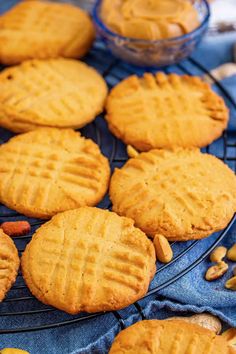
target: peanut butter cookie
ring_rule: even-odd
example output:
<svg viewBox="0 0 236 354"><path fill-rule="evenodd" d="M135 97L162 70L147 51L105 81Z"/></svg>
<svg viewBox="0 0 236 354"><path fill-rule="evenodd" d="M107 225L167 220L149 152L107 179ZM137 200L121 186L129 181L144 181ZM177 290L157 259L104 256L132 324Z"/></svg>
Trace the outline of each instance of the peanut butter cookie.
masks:
<svg viewBox="0 0 236 354"><path fill-rule="evenodd" d="M33 1L23 1L16 5L0 17L0 62L6 64L16 64L28 59L39 59L60 57L79 58L85 54L89 49L95 36L94 26L90 18L87 13L78 7L71 4L35 0Z"/></svg>
<svg viewBox="0 0 236 354"><path fill-rule="evenodd" d="M236 350L227 343L226 339L222 336L217 335L213 332L198 325L179 320L146 320L137 323L120 332L114 342L109 353L114 354L173 354L171 353L180 354L187 353L208 354L212 353L223 354L236 354Z"/></svg>
<svg viewBox="0 0 236 354"><path fill-rule="evenodd" d="M20 258L19 260L18 252L12 239L8 236L0 228L0 302L2 301L16 279L17 274L20 263Z"/></svg>
<svg viewBox="0 0 236 354"><path fill-rule="evenodd" d="M185 75L181 76L174 74L167 75L163 73L152 74L146 73L143 77L131 76L119 83L111 92L107 101L107 119L111 132L126 143L131 145L141 151L147 151L154 148L187 147L202 147L209 144L220 136L227 125L229 116L227 108L222 98L212 91L209 85L197 77L193 77Z"/></svg>
<svg viewBox="0 0 236 354"><path fill-rule="evenodd" d="M141 230L134 227L131 219L125 218L107 210L88 207L64 212L56 215L48 222L39 228L26 248L22 258L22 269L24 278L30 290L40 301L72 314L78 313L82 311L92 312L113 310L124 308L144 296L155 271L155 251L152 243Z"/></svg>
<svg viewBox="0 0 236 354"><path fill-rule="evenodd" d="M113 210L119 214L133 219L136 226L143 230L146 234L153 237L157 234L161 234L170 240L183 241L193 239L200 239L226 227L236 211L236 175L222 161L211 155L202 153L197 149L186 149L178 148L174 150L153 150L140 154L135 158L130 159L121 169L116 169L112 177L110 187L110 197L113 204Z"/></svg>
<svg viewBox="0 0 236 354"><path fill-rule="evenodd" d="M8 207L28 216L43 218L49 218L53 215L62 211L76 208L87 205L92 206L97 204L103 197L108 187L110 173L110 169L108 161L101 153L99 147L91 139L86 139L76 132L70 129L42 128L34 131L19 135L13 138L8 142L0 146L0 201Z"/></svg>
<svg viewBox="0 0 236 354"><path fill-rule="evenodd" d="M35 60L27 61L17 66L3 70L0 74L0 125L17 133L33 130L40 127L49 126L61 128L80 128L95 119L96 115L102 111L107 93L107 87L105 82L99 73L93 68L82 62L70 59L61 59Z"/></svg>

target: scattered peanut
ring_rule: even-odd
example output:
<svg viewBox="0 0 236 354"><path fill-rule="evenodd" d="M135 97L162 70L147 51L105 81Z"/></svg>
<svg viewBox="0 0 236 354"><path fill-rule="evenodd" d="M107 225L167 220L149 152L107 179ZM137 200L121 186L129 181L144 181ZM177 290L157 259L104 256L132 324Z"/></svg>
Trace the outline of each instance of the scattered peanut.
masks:
<svg viewBox="0 0 236 354"><path fill-rule="evenodd" d="M28 221L16 221L12 222L5 222L0 225L0 227L3 231L3 232L9 236L22 236L27 234L30 232L31 228L30 223L29 225Z"/></svg>
<svg viewBox="0 0 236 354"><path fill-rule="evenodd" d="M174 317L169 319L169 320L178 319L195 324L197 324L203 327L212 331L217 334L221 333L222 327L220 320L216 317L212 315L205 313L202 314L195 315L188 317Z"/></svg>
<svg viewBox="0 0 236 354"><path fill-rule="evenodd" d="M236 64L234 63L226 63L216 68L211 71L211 74L220 81L221 80L228 77L233 75L236 74ZM205 81L211 84L213 84L213 80L207 75L205 75L204 78ZM209 2L213 0L208 0Z"/></svg>
<svg viewBox="0 0 236 354"><path fill-rule="evenodd" d="M236 328L232 328L228 330L227 330L221 335L225 338L229 345L236 348Z"/></svg>
<svg viewBox="0 0 236 354"><path fill-rule="evenodd" d="M219 246L213 250L210 256L210 258L211 262L215 262L217 264L215 265L210 267L207 271L205 275L205 279L209 281L212 281L217 279L224 275L228 268L228 264L223 261L223 258L226 256L227 252L227 248L223 247L224 246Z"/></svg>
<svg viewBox="0 0 236 354"><path fill-rule="evenodd" d="M236 275L234 276L227 281L226 280L225 286L226 288L231 290L236 291Z"/></svg>
<svg viewBox="0 0 236 354"><path fill-rule="evenodd" d="M228 250L227 254L227 258L232 261L236 262L236 243Z"/></svg>
<svg viewBox="0 0 236 354"><path fill-rule="evenodd" d="M222 261L215 265L213 266L208 269L205 275L205 279L209 281L212 281L217 279L224 275L225 273L228 269L228 264L223 261Z"/></svg>
<svg viewBox="0 0 236 354"><path fill-rule="evenodd" d="M227 252L227 248L223 247L224 246L220 246L216 248L215 248L211 254L210 253L210 258L211 262L215 262L217 263L221 261L225 257Z"/></svg>
<svg viewBox="0 0 236 354"><path fill-rule="evenodd" d="M20 349L14 348L5 348L1 350L0 349L0 354L31 354L28 352Z"/></svg>
<svg viewBox="0 0 236 354"><path fill-rule="evenodd" d="M157 259L161 262L165 263L169 263L172 260L173 256L173 252L170 245L168 241L164 236L160 234L156 234L154 238L154 243Z"/></svg>
<svg viewBox="0 0 236 354"><path fill-rule="evenodd" d="M133 158L138 156L139 154L137 150L133 147L130 145L128 145L127 148L127 153L130 158Z"/></svg>
<svg viewBox="0 0 236 354"><path fill-rule="evenodd" d="M236 277L236 267L234 267L233 270L233 275L235 275Z"/></svg>

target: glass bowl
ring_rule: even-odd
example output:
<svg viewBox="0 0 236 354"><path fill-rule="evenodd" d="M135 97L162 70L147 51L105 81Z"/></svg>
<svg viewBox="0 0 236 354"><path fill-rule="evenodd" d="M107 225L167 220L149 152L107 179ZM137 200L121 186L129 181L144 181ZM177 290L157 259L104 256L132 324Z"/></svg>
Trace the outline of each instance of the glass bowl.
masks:
<svg viewBox="0 0 236 354"><path fill-rule="evenodd" d="M114 32L105 25L100 16L100 11L102 0L97 0L93 10L93 17L97 32L99 36L113 55L120 58L125 61L138 66L151 67L160 67L174 64L189 56L199 43L207 30L210 16L210 9L207 0L197 0L191 1L198 12L200 25L193 31L185 35L173 38L160 40L144 40L131 38L122 36Z"/></svg>

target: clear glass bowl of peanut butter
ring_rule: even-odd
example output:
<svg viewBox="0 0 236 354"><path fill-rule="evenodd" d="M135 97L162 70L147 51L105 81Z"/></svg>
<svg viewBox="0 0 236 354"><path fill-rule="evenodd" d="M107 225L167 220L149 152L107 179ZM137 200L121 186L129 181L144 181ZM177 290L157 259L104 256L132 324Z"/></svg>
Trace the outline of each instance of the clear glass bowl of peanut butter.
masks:
<svg viewBox="0 0 236 354"><path fill-rule="evenodd" d="M174 64L189 56L199 43L207 30L210 14L209 6L207 0L97 0L94 7L93 16L98 35L104 42L110 51L116 56L127 62L140 66L149 67L160 67Z"/></svg>

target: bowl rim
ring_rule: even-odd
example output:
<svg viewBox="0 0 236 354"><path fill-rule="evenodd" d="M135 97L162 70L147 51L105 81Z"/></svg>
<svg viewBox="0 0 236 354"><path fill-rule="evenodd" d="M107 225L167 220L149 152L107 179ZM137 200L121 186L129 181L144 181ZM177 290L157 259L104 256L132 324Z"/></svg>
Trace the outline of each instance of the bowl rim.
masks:
<svg viewBox="0 0 236 354"><path fill-rule="evenodd" d="M148 40L129 37L126 37L114 32L109 28L108 28L102 20L99 14L100 6L103 0L96 0L95 4L92 11L92 16L95 23L98 26L104 31L108 34L115 38L117 38L124 41L128 41L133 43L146 44L144 43L154 44L158 44L175 42L178 40L182 40L197 34L208 23L211 13L209 4L207 0L199 0L205 5L206 9L206 14L203 20L197 28L190 32L181 36L173 37L165 39L153 40Z"/></svg>

